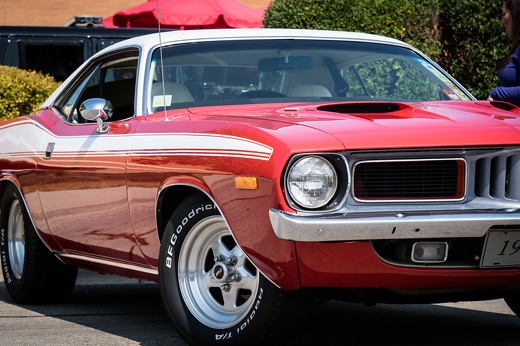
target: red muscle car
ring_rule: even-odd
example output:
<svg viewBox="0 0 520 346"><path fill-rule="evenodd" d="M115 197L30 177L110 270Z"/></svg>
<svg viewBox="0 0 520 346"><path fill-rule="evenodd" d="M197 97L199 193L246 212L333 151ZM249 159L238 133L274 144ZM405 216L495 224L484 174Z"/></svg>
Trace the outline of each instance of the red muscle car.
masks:
<svg viewBox="0 0 520 346"><path fill-rule="evenodd" d="M259 29L171 32L144 36L115 44L92 57L73 73L34 114L0 123L1 265L6 287L14 302L39 303L64 299L72 292L78 268L159 282L164 305L180 334L191 344L240 345L261 344L284 337L306 302L315 297L373 304L380 302L433 302L504 298L517 314L520 309L520 109L507 103L478 101L430 59L411 46L389 38L356 33L296 30Z"/></svg>

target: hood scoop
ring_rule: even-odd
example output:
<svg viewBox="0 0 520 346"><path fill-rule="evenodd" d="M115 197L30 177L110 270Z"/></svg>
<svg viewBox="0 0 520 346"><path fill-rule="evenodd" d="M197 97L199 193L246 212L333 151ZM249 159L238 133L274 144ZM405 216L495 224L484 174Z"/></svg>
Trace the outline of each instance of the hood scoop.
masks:
<svg viewBox="0 0 520 346"><path fill-rule="evenodd" d="M355 114L374 114L389 113L398 111L402 109L404 105L393 103L379 103L371 102L369 103L358 103L338 104L322 106L318 107L318 110L340 113Z"/></svg>
<svg viewBox="0 0 520 346"><path fill-rule="evenodd" d="M490 103L493 107L504 110L509 111L517 110L519 108L511 104L499 101L491 101Z"/></svg>
<svg viewBox="0 0 520 346"><path fill-rule="evenodd" d="M323 111L353 115L368 119L380 119L403 118L408 118L413 117L411 110L413 108L405 104L397 103L373 102L366 102L362 103L350 103L327 105L321 106L316 109Z"/></svg>

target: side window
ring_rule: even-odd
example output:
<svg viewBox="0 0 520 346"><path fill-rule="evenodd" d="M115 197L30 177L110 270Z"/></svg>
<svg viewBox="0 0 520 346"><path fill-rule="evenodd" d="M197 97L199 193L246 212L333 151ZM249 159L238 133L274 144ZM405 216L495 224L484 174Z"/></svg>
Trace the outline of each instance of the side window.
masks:
<svg viewBox="0 0 520 346"><path fill-rule="evenodd" d="M87 73L83 74L83 78L67 93L67 95L57 108L62 112L67 121L74 123L85 123L79 112L80 105L87 99L96 98L102 98L111 102L114 108L114 112L110 121L115 121L130 118L134 115L135 93L138 59L137 55L129 57L127 53L125 57L114 58L109 60L103 60L94 65L92 65Z"/></svg>

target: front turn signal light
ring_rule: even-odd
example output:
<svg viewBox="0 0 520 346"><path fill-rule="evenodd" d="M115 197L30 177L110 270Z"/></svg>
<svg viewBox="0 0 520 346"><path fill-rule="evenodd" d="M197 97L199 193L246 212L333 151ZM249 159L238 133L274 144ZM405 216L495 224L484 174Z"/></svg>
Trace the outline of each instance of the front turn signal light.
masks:
<svg viewBox="0 0 520 346"><path fill-rule="evenodd" d="M250 177L238 176L240 177L235 177L235 186L237 189L256 190L258 187L258 185L256 177Z"/></svg>

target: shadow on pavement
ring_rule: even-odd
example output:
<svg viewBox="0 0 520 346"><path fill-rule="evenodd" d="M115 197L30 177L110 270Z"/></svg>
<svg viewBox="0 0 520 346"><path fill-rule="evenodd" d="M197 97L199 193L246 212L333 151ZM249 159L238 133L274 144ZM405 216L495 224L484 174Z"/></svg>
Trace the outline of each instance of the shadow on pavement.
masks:
<svg viewBox="0 0 520 346"><path fill-rule="evenodd" d="M429 346L452 345L484 346L493 345L519 345L520 319L511 314L482 311L436 305L387 305L383 304L368 308L361 305L335 302L313 306L301 322L291 345L398 345L402 346L413 345ZM84 333L95 335L99 334L100 342L116 339L119 344L162 345L186 345L178 335L164 312L157 283L141 283L136 280L121 279L82 272L74 293L65 303L54 305L17 306L12 302L5 289L4 284L0 282L0 304L10 312L0 312L0 320L12 311L14 317L45 317L68 322L80 327L80 334ZM81 344L82 335L70 335L68 340L77 340L71 344ZM90 339L94 345L97 339Z"/></svg>
<svg viewBox="0 0 520 346"><path fill-rule="evenodd" d="M382 304L367 308L361 305L336 302L331 302L326 304L314 306L302 326L301 331L294 345L376 345L423 346L460 345L476 346L519 345L518 334L520 330L520 319L513 315L487 312L435 305L390 305Z"/></svg>

